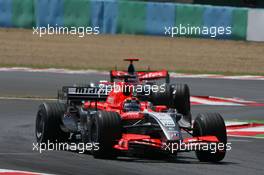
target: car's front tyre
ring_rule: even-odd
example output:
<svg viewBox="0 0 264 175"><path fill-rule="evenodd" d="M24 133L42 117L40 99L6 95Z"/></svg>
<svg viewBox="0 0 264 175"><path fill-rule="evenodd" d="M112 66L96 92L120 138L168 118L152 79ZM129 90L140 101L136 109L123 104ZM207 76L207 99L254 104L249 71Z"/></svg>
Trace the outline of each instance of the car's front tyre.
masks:
<svg viewBox="0 0 264 175"><path fill-rule="evenodd" d="M202 114L198 114L198 115L195 120L193 126L193 135L194 137L201 136L216 136L219 141L218 145L219 144L223 144L223 149L219 150L220 149L216 149L216 152L213 151L209 149L207 150L197 150L196 153L197 158L202 162L218 162L224 159L226 152L227 137L225 123L221 115L217 113L206 113Z"/></svg>
<svg viewBox="0 0 264 175"><path fill-rule="evenodd" d="M92 151L92 155L96 158L113 158L116 156L115 151L113 147L122 136L122 132L121 119L118 113L114 112L101 111L97 111L99 112L93 117L92 118L90 126L90 139L93 145L98 144L97 147L93 147Z"/></svg>

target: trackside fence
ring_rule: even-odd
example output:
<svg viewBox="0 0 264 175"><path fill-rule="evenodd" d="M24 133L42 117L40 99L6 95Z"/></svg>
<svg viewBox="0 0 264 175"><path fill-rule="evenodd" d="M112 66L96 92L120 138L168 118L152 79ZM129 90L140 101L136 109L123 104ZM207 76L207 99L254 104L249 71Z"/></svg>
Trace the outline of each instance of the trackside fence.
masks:
<svg viewBox="0 0 264 175"><path fill-rule="evenodd" d="M183 4L134 1L97 0L96 0L0 0L0 27L28 28L47 26L64 26L68 27L73 26L84 26L99 27L100 33L107 34L132 34L170 36L172 37L172 32L175 36L195 37L208 38L213 36L206 33L195 32L191 33L185 32L192 27L200 28L207 27L205 28L219 27L232 29L230 34L230 32L215 36L212 38L222 39L260 41L264 41L264 9L259 9L241 8L204 5ZM180 30L180 26L185 28L181 35Z"/></svg>

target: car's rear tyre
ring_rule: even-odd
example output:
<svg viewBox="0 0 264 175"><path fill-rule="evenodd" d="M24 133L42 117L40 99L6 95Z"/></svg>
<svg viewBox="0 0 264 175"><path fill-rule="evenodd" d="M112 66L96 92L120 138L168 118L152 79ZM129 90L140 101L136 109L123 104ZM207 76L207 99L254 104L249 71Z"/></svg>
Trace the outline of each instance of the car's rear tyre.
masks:
<svg viewBox="0 0 264 175"><path fill-rule="evenodd" d="M198 114L198 115L195 120L193 126L193 136L216 136L221 144L224 145L222 149L223 150L218 150L217 148L215 153L211 153L215 151L215 150L197 151L196 150L196 155L198 159L202 162L218 162L224 159L226 153L226 149L227 137L225 124L223 119L220 114L216 113L206 113L202 114Z"/></svg>
<svg viewBox="0 0 264 175"><path fill-rule="evenodd" d="M151 96L151 100L150 101L155 105L163 105L170 106L172 103L172 90L170 85L169 84L165 84L165 85L164 89L165 88L164 92L159 92L161 91L156 92L152 92Z"/></svg>
<svg viewBox="0 0 264 175"><path fill-rule="evenodd" d="M172 85L172 87L170 87L174 90L172 90L173 98L172 107L177 109L177 111L185 116L189 115L190 113L190 108L191 110L190 103L190 92L189 88L187 84L175 84L177 85Z"/></svg>
<svg viewBox="0 0 264 175"><path fill-rule="evenodd" d="M171 84L173 85L166 84L165 87L165 91L163 92L154 92L152 93L151 102L155 105L165 105L169 107L177 109L178 112L186 116L190 114L190 91L188 85L184 84Z"/></svg>
<svg viewBox="0 0 264 175"><path fill-rule="evenodd" d="M116 153L113 147L121 137L122 136L122 132L121 119L118 113L114 112L100 111L98 111L97 115L93 116L91 121L90 130L91 131L90 135L90 139L93 145L98 144L99 144L97 148L93 146L92 153L95 158L112 158L116 157Z"/></svg>
<svg viewBox="0 0 264 175"><path fill-rule="evenodd" d="M39 107L36 118L35 133L36 138L38 143L57 142L62 142L66 141L70 134L62 131L60 126L62 123L61 119L66 109L65 104L59 103L44 103L39 106Z"/></svg>

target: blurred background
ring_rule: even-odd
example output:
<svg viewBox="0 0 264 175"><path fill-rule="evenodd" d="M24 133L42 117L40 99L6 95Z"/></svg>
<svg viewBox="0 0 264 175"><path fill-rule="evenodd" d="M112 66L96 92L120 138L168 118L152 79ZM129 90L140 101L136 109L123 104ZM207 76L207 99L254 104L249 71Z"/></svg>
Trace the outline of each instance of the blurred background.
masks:
<svg viewBox="0 0 264 175"><path fill-rule="evenodd" d="M0 67L62 68L77 69L87 69L108 70L115 67L114 63L128 57L138 57L143 59L139 67L143 69L149 66L157 69L166 68L171 71L187 73L247 74L264 74L264 52L263 48L264 34L264 11L263 7L264 1L260 0L170 0L165 1L121 0L5 0L0 0ZM215 27L231 28L232 33L219 35L213 38L208 34L201 33L170 36L165 34L165 28L179 27L179 25L210 28ZM74 37L68 34L39 36L34 34L33 28L48 27L54 27L81 28L85 27L99 28L99 35L91 34L80 37L76 33ZM117 63L121 68L126 66L122 63Z"/></svg>

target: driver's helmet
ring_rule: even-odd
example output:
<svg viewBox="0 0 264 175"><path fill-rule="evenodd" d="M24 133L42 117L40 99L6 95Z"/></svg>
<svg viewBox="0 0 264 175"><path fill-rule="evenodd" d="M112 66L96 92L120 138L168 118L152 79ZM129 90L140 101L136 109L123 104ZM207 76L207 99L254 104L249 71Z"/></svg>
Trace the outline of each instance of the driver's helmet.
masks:
<svg viewBox="0 0 264 175"><path fill-rule="evenodd" d="M140 103L138 99L136 98L129 98L125 100L123 104L123 110L124 112L135 111L140 111Z"/></svg>

